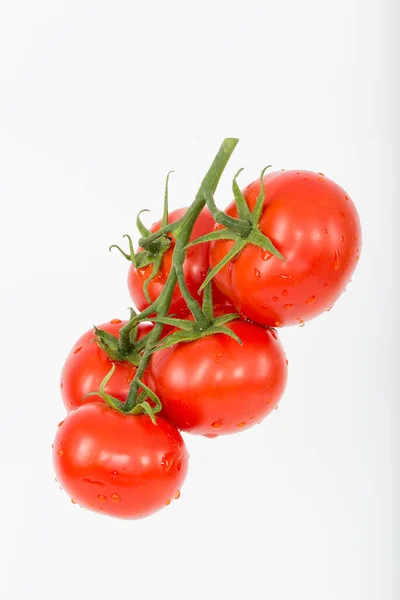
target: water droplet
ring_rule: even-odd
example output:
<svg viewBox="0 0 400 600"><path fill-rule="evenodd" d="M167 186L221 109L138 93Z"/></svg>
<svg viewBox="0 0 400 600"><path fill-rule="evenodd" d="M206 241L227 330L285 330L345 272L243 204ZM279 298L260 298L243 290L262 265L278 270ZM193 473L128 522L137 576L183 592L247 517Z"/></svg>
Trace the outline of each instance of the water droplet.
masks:
<svg viewBox="0 0 400 600"><path fill-rule="evenodd" d="M100 506L99 509L101 511L103 511L104 510L102 506Z"/></svg>
<svg viewBox="0 0 400 600"><path fill-rule="evenodd" d="M307 304L311 304L315 301L316 297L313 295L309 297L306 302Z"/></svg>
<svg viewBox="0 0 400 600"><path fill-rule="evenodd" d="M344 242L345 238L344 236L340 236L340 241L343 242Z"/></svg>
<svg viewBox="0 0 400 600"><path fill-rule="evenodd" d="M276 331L273 329L271 329L269 330L271 334L275 340L278 340L278 336Z"/></svg>
<svg viewBox="0 0 400 600"><path fill-rule="evenodd" d="M303 180L308 180L308 177L304 177Z"/></svg>
<svg viewBox="0 0 400 600"><path fill-rule="evenodd" d="M63 420L58 423L58 427L61 427L64 422L64 420Z"/></svg>
<svg viewBox="0 0 400 600"><path fill-rule="evenodd" d="M164 471L167 472L170 470L173 464L175 456L173 452L169 452L164 455L161 460L161 466Z"/></svg>
<svg viewBox="0 0 400 600"><path fill-rule="evenodd" d="M281 322L279 321L275 321L275 327L280 327L281 326Z"/></svg>
<svg viewBox="0 0 400 600"><path fill-rule="evenodd" d="M267 261L271 259L272 258L272 254L266 250L262 249L261 253L261 257L263 261Z"/></svg>
<svg viewBox="0 0 400 600"><path fill-rule="evenodd" d="M176 500L180 498L181 492L180 494L180 490L177 490L174 494L173 498Z"/></svg>
<svg viewBox="0 0 400 600"><path fill-rule="evenodd" d="M131 383L133 379L134 375L132 374L128 376L126 380L127 380L127 383Z"/></svg>
<svg viewBox="0 0 400 600"><path fill-rule="evenodd" d="M346 216L344 212L340 212L340 215L344 218L346 218Z"/></svg>
<svg viewBox="0 0 400 600"><path fill-rule="evenodd" d="M109 322L112 324L118 324L122 322L120 319L113 319Z"/></svg>
<svg viewBox="0 0 400 600"><path fill-rule="evenodd" d="M240 428L244 427L246 423L244 422L242 422L238 424L237 427Z"/></svg>
<svg viewBox="0 0 400 600"><path fill-rule="evenodd" d="M97 499L101 502L105 502L106 501L106 497L103 495L97 495Z"/></svg>
<svg viewBox="0 0 400 600"><path fill-rule="evenodd" d="M211 439L217 438L219 436L216 434L203 434L204 437Z"/></svg>
<svg viewBox="0 0 400 600"><path fill-rule="evenodd" d="M335 255L334 270L339 270L340 268L340 264L339 253L336 249L335 251Z"/></svg>
<svg viewBox="0 0 400 600"><path fill-rule="evenodd" d="M318 176L319 175L323 177L325 177L324 173L318 172Z"/></svg>
<svg viewBox="0 0 400 600"><path fill-rule="evenodd" d="M256 279L262 278L261 277L261 272L256 268L254 268L254 272Z"/></svg>
<svg viewBox="0 0 400 600"><path fill-rule="evenodd" d="M296 172L296 175L299 175L300 173L301 172Z"/></svg>
<svg viewBox="0 0 400 600"><path fill-rule="evenodd" d="M304 320L300 319L299 322L299 327L304 327L305 323L304 324Z"/></svg>
<svg viewBox="0 0 400 600"><path fill-rule="evenodd" d="M120 501L120 499L121 499L119 494L117 493L112 493L111 496L111 500L116 503Z"/></svg>
<svg viewBox="0 0 400 600"><path fill-rule="evenodd" d="M347 195L345 195L345 200L348 201L349 201L349 199Z"/></svg>
<svg viewBox="0 0 400 600"><path fill-rule="evenodd" d="M287 303L289 304L285 304L284 303L283 308L287 309L291 309L295 306L293 304Z"/></svg>
<svg viewBox="0 0 400 600"><path fill-rule="evenodd" d="M169 506L171 504L171 500L167 500L165 503L165 506Z"/></svg>
<svg viewBox="0 0 400 600"><path fill-rule="evenodd" d="M327 312L331 311L331 309L332 309L334 305L331 305L327 310Z"/></svg>
<svg viewBox="0 0 400 600"><path fill-rule="evenodd" d="M275 302L278 302L279 301L279 297L275 296L273 298L272 296L272 300ZM267 306L264 307L267 308Z"/></svg>
<svg viewBox="0 0 400 600"><path fill-rule="evenodd" d="M278 410L279 406L277 405L275 408L275 410Z"/></svg>
<svg viewBox="0 0 400 600"><path fill-rule="evenodd" d="M291 276L285 275L281 275L279 276L283 279L291 279Z"/></svg>
<svg viewBox="0 0 400 600"><path fill-rule="evenodd" d="M288 296L288 292L289 294L288 289L287 291L286 289L282 291L282 296L284 297Z"/></svg>
<svg viewBox="0 0 400 600"><path fill-rule="evenodd" d="M180 472L182 468L182 464L181 460L178 460L177 463L177 471Z"/></svg>
<svg viewBox="0 0 400 600"><path fill-rule="evenodd" d="M71 500L72 504L76 504L76 500L73 498L71 498Z"/></svg>
<svg viewBox="0 0 400 600"><path fill-rule="evenodd" d="M328 229L324 228L323 232L326 234L328 234Z"/></svg>
<svg viewBox="0 0 400 600"><path fill-rule="evenodd" d="M82 348L82 346L77 347L74 351L74 354L77 354Z"/></svg>
<svg viewBox="0 0 400 600"><path fill-rule="evenodd" d="M317 179L319 180L317 181L324 182L324 178L322 177L318 177Z"/></svg>
<svg viewBox="0 0 400 600"><path fill-rule="evenodd" d="M90 478L85 477L81 479L84 481L84 482L96 485L105 486L105 483L104 483L100 481L91 480Z"/></svg>
<svg viewBox="0 0 400 600"><path fill-rule="evenodd" d="M52 448L54 448L54 443L52 443Z"/></svg>
<svg viewBox="0 0 400 600"><path fill-rule="evenodd" d="M355 233L354 236L353 235L355 241L359 240L358 239L358 237Z"/></svg>
<svg viewBox="0 0 400 600"><path fill-rule="evenodd" d="M223 356L223 352L217 352L216 355L215 363L219 363L222 356Z"/></svg>
<svg viewBox="0 0 400 600"><path fill-rule="evenodd" d="M57 451L57 455L62 456L63 455L63 451L64 450L60 449Z"/></svg>
<svg viewBox="0 0 400 600"><path fill-rule="evenodd" d="M355 260L358 262L360 258L357 254Z"/></svg>
<svg viewBox="0 0 400 600"><path fill-rule="evenodd" d="M63 389L63 387L64 383L62 381L60 384L60 388Z"/></svg>
<svg viewBox="0 0 400 600"><path fill-rule="evenodd" d="M214 429L218 429L222 427L222 423L223 424L221 420L218 420L214 421L211 425Z"/></svg>
<svg viewBox="0 0 400 600"><path fill-rule="evenodd" d="M250 420L254 420L254 418L256 417L252 416L248 419Z"/></svg>
<svg viewBox="0 0 400 600"><path fill-rule="evenodd" d="M117 477L118 476L118 472L117 471L113 471L112 474L113 477Z"/></svg>
<svg viewBox="0 0 400 600"><path fill-rule="evenodd" d="M290 364L289 363L288 359L286 359L286 365Z"/></svg>

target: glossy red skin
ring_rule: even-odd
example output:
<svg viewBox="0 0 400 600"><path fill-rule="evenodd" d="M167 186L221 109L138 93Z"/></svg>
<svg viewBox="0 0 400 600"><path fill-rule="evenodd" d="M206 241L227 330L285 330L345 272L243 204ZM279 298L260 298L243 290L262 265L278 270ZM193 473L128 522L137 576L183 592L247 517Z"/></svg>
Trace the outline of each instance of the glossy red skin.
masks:
<svg viewBox="0 0 400 600"><path fill-rule="evenodd" d="M241 314L258 323L274 327L302 324L332 307L344 290L357 264L361 248L361 231L359 219L355 206L344 190L323 175L307 171L281 171L264 176L265 198L264 209L260 222L260 228L271 240L287 261L283 261L253 245L248 245L233 262L228 263L214 278L215 283ZM210 264L212 269L233 245L231 241L217 241L210 245ZM254 181L243 192L249 207L253 210L260 188L259 181ZM232 216L237 216L236 206L232 203L225 212Z"/></svg>
<svg viewBox="0 0 400 600"><path fill-rule="evenodd" d="M61 393L64 404L68 411L82 405L82 399L87 393L99 390L101 383L110 370L113 362L116 367L113 374L104 391L124 402L128 394L131 382L136 372L136 367L127 362L116 362L112 361L96 342L91 341L96 337L93 328L81 336L73 347L65 362L61 376ZM99 328L119 337L119 331L128 322L113 318L112 322L101 324ZM153 325L148 323L139 324L138 333L139 340L152 329ZM89 396L84 402L103 402L99 396Z"/></svg>
<svg viewBox="0 0 400 600"><path fill-rule="evenodd" d="M198 295L198 290L206 277L209 266L209 243L194 246L188 250L183 266L185 281L192 296L201 301L202 295ZM140 312L150 305L144 296L143 285L150 276L152 271L152 265L139 269L131 265L128 274L128 285L131 298ZM175 244L174 239L170 248L165 252L159 273L150 283L148 287L149 296L152 302L158 298L166 282L171 269L172 255ZM200 214L194 226L190 240L192 241L205 234L213 231L215 223L208 209L204 208ZM182 297L177 284L173 293L169 314L174 314L181 317L186 315L188 311L186 303ZM187 207L172 211L169 215L168 222L173 223L179 220L186 213ZM224 299L219 291L214 287L215 302L223 302ZM154 233L160 229L161 222L159 221L150 228Z"/></svg>
<svg viewBox="0 0 400 600"><path fill-rule="evenodd" d="M71 411L57 431L53 446L53 461L58 482L74 502L87 509L120 518L133 519L145 517L163 508L175 497L179 497L179 491L185 479L188 466L188 453L183 440L177 429L161 417L156 417L157 425L153 424L147 415L124 415L111 409L105 403L89 403Z"/></svg>
<svg viewBox="0 0 400 600"><path fill-rule="evenodd" d="M255 324L237 319L227 325L243 342L242 346L231 338L223 334L218 334L187 343L182 343L153 354L149 366L148 377L150 386L159 396L163 405L162 415L173 423L181 430L210 437L219 435L236 433L249 428L262 420L277 406L285 388L287 376L287 364L284 352L275 330L271 330Z"/></svg>

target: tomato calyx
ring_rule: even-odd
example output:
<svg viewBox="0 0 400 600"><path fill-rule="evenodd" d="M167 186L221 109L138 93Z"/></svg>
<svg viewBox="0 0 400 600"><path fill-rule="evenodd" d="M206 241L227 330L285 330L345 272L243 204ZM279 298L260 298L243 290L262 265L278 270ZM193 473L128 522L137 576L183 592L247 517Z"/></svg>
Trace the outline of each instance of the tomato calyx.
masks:
<svg viewBox="0 0 400 600"><path fill-rule="evenodd" d="M155 425L157 425L155 415L162 410L162 405L157 395L145 384L141 380L137 381L140 386L140 391L134 403L133 407L127 410L129 395L129 393L125 403L106 392L105 387L114 374L115 368L116 368L114 363L111 368L101 383L98 391L91 392L85 395L82 400L83 401L90 396L100 396L110 408L124 414L134 415L147 414ZM152 404L147 401L147 397L151 400Z"/></svg>
<svg viewBox="0 0 400 600"><path fill-rule="evenodd" d="M129 253L125 252L120 246L114 244L109 247L110 252L114 247L137 269L153 265L152 271L146 280L143 287L144 295L148 303L151 303L148 289L150 283L158 274L162 264L163 256L171 246L172 242L170 233L174 230L175 224L168 224L168 188L171 171L167 174L165 187L163 216L161 222L161 227L157 232L153 233L142 223L140 216L143 212L150 212L146 209L142 210L138 213L136 220L136 225L141 237L139 241L139 246L144 249L135 253L132 240L128 234L124 234L124 238L128 239L129 249Z"/></svg>
<svg viewBox="0 0 400 600"><path fill-rule="evenodd" d="M186 343L219 333L229 336L242 345L242 341L232 330L225 326L229 322L239 319L238 313L228 313L215 317L212 296L212 288L211 282L206 286L203 297L202 312L208 323L205 327L202 322L197 321L196 318L192 319L179 319L172 317L156 317L149 319L154 322L172 326L177 330L163 338L163 341L145 350L145 356L149 356L155 352L171 347L179 343Z"/></svg>
<svg viewBox="0 0 400 600"><path fill-rule="evenodd" d="M252 244L257 246L275 256L281 260L285 260L283 256L268 237L262 233L259 228L259 222L262 215L264 202L265 192L263 176L269 165L262 170L260 177L260 192L255 205L253 212L251 212L241 190L238 185L237 178L243 169L238 170L233 180L232 188L239 217L238 219L229 216L217 209L212 195L209 190L205 190L205 196L207 204L216 222L224 226L224 229L218 229L195 240L185 247L188 248L197 244L219 240L232 240L234 244L224 257L209 273L207 277L200 287L199 292L203 290L218 272L227 264L231 261L243 250L247 244Z"/></svg>
<svg viewBox="0 0 400 600"><path fill-rule="evenodd" d="M130 308L130 318L126 325L120 331L120 339L112 334L95 326L94 325L95 337L92 341L96 343L108 356L112 360L118 362L126 361L137 367L141 358L140 353L146 343L148 333L139 341L137 340L138 332L138 324L137 315L133 308Z"/></svg>

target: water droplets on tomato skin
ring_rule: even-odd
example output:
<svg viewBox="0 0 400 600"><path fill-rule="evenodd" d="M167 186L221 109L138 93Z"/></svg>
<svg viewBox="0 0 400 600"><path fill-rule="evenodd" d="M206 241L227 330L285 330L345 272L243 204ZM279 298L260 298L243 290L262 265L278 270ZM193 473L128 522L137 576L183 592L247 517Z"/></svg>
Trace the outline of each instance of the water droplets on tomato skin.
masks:
<svg viewBox="0 0 400 600"><path fill-rule="evenodd" d="M272 296L272 300L275 302L278 302L279 301L279 297L275 296L273 298ZM267 308L267 306L264 307Z"/></svg>
<svg viewBox="0 0 400 600"><path fill-rule="evenodd" d="M71 502L72 504L76 504L77 503L75 499L73 498L71 498Z"/></svg>
<svg viewBox="0 0 400 600"><path fill-rule="evenodd" d="M106 496L99 494L98 496L97 494L97 499L101 502L105 502L106 500Z"/></svg>
<svg viewBox="0 0 400 600"><path fill-rule="evenodd" d="M173 498L176 500L180 498L181 492L180 494L180 490L177 490L174 494Z"/></svg>
<svg viewBox="0 0 400 600"><path fill-rule="evenodd" d="M81 351L82 347L83 346L79 346L76 348L75 349L73 353L76 354Z"/></svg>
<svg viewBox="0 0 400 600"><path fill-rule="evenodd" d="M313 295L311 296L307 299L306 304L310 305L311 304L315 301L316 297Z"/></svg>
<svg viewBox="0 0 400 600"><path fill-rule="evenodd" d="M284 289L281 294L282 294L283 298L284 297L288 296L289 293L288 290Z"/></svg>
<svg viewBox="0 0 400 600"><path fill-rule="evenodd" d="M261 257L263 261L267 261L271 259L272 258L272 254L266 250L262 249L261 252Z"/></svg>
<svg viewBox="0 0 400 600"><path fill-rule="evenodd" d="M171 504L171 500L167 500L165 503L165 506L169 506Z"/></svg>
<svg viewBox="0 0 400 600"><path fill-rule="evenodd" d="M275 327L280 327L282 324L280 321L275 321Z"/></svg>
<svg viewBox="0 0 400 600"><path fill-rule="evenodd" d="M111 496L111 500L116 503L118 503L121 499L119 494L117 493L112 493Z"/></svg>
<svg viewBox="0 0 400 600"><path fill-rule="evenodd" d="M334 266L334 270L339 270L341 265L340 262L340 256L338 251L336 249L335 251L335 257Z"/></svg>
<svg viewBox="0 0 400 600"><path fill-rule="evenodd" d="M343 236L344 235L340 236L340 241L343 243L345 241L345 237Z"/></svg>
<svg viewBox="0 0 400 600"><path fill-rule="evenodd" d="M215 356L215 363L219 363L220 361L223 356L223 352L217 352Z"/></svg>
<svg viewBox="0 0 400 600"><path fill-rule="evenodd" d="M217 420L212 423L211 422L211 427L213 427L215 429L219 429L221 428L223 423L222 422L221 420Z"/></svg>
<svg viewBox="0 0 400 600"><path fill-rule="evenodd" d="M57 450L57 454L58 456L62 456L63 454L64 453L62 449L60 448L61 449Z"/></svg>
<svg viewBox="0 0 400 600"><path fill-rule="evenodd" d="M164 455L161 460L161 466L164 472L168 472L172 467L174 462L174 457L175 459L174 453L170 452Z"/></svg>
<svg viewBox="0 0 400 600"><path fill-rule="evenodd" d="M63 425L64 421L63 419L62 422L61 420L58 424L58 427L61 427Z"/></svg>
<svg viewBox="0 0 400 600"><path fill-rule="evenodd" d="M289 310L293 308L294 306L293 304L289 303L288 304L284 304L283 307L285 309Z"/></svg>
<svg viewBox="0 0 400 600"><path fill-rule="evenodd" d="M300 327L304 327L305 323L303 319L299 318L297 318L297 319L299 326Z"/></svg>
<svg viewBox="0 0 400 600"><path fill-rule="evenodd" d="M237 427L237 428L241 428L245 426L247 424L244 422L242 422L238 424Z"/></svg>
<svg viewBox="0 0 400 600"><path fill-rule="evenodd" d="M275 340L278 340L278 336L276 331L272 328L269 330L272 336Z"/></svg>
<svg viewBox="0 0 400 600"><path fill-rule="evenodd" d="M109 322L112 324L118 324L122 322L120 319L113 319Z"/></svg>
<svg viewBox="0 0 400 600"><path fill-rule="evenodd" d="M181 460L178 459L177 464L177 471L180 472L182 468L182 464Z"/></svg>
<svg viewBox="0 0 400 600"><path fill-rule="evenodd" d="M254 268L254 274L256 278L257 279L261 278L261 272L256 268Z"/></svg>

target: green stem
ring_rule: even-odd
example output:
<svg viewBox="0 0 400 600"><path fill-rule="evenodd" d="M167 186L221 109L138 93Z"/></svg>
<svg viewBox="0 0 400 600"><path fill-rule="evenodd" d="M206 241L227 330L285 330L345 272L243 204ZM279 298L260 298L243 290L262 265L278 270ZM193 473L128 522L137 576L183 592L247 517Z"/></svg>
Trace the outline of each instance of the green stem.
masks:
<svg viewBox="0 0 400 600"><path fill-rule="evenodd" d="M185 247L189 241L193 227L201 211L206 203L206 197L214 194L222 174L238 142L236 138L227 138L223 142L213 162L201 184L194 201L180 221L174 224L174 233L176 241L172 259L172 267L166 283L158 299L147 309L138 315L137 322L157 311L157 317L165 317L168 313L174 289L179 277L182 277L182 267L185 257ZM137 400L137 395L143 375L150 359L149 351L159 340L163 327L163 323L156 323L147 340L146 346L135 376L131 384L130 390L123 410L128 413L133 409ZM197 314L197 309L192 305L194 316L204 320L206 327L209 325L208 320L204 315L198 304L190 294L184 282L181 289L186 301L196 304L201 314ZM129 341L129 332L125 331L127 326L120 331L121 344L125 343L125 337L127 332ZM164 233L159 230L155 239ZM147 238L146 243L152 242L151 238ZM130 324L132 330L134 325ZM169 225L169 232L172 226Z"/></svg>

